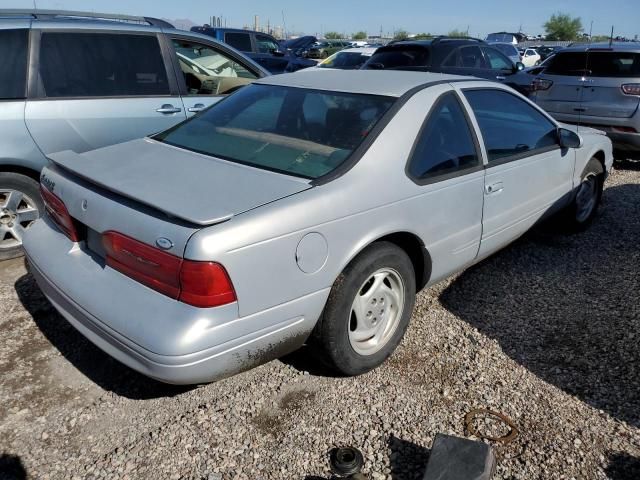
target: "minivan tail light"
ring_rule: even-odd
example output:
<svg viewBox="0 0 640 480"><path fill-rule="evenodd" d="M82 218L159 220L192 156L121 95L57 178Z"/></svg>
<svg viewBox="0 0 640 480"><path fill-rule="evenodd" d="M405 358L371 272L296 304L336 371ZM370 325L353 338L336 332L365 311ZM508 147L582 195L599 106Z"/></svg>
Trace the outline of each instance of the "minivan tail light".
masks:
<svg viewBox="0 0 640 480"><path fill-rule="evenodd" d="M44 185L40 183L40 190L41 196L44 202L45 209L50 217L58 227L72 242L79 242L79 236L73 220L68 211L63 201Z"/></svg>
<svg viewBox="0 0 640 480"><path fill-rule="evenodd" d="M141 283L161 293L184 303L203 308L217 307L236 301L236 294L228 274L222 265L214 262L202 262L183 259L114 231L108 231L102 235L102 241L106 254L106 262L108 266Z"/></svg>
<svg viewBox="0 0 640 480"><path fill-rule="evenodd" d="M624 94L629 95L635 95L640 96L640 84L625 84L621 86L621 88Z"/></svg>

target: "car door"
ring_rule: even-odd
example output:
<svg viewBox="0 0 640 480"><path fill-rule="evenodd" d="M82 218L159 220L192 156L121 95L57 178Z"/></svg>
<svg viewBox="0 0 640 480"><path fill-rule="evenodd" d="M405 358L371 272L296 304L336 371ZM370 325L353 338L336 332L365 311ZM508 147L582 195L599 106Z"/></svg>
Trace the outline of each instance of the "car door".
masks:
<svg viewBox="0 0 640 480"><path fill-rule="evenodd" d="M479 257L484 257L503 247L524 233L542 217L565 205L572 189L572 181L575 162L575 151L571 149L560 149L556 124L538 109L516 94L504 89L490 88L464 88L463 92L479 128L487 161L485 176L483 218L483 229Z"/></svg>
<svg viewBox="0 0 640 480"><path fill-rule="evenodd" d="M254 60L270 72L276 74L285 72L286 68L289 63L289 59L280 51L280 48L276 41L272 37L265 35L256 33L255 36L256 49L257 53Z"/></svg>
<svg viewBox="0 0 640 480"><path fill-rule="evenodd" d="M421 205L417 210L423 215L423 221L416 221L416 227L429 250L433 260L432 271L435 278L443 278L473 262L477 255L481 237L484 172L478 140L457 94L448 87L442 87L443 93L433 102L433 93L425 92L433 106L420 130L405 170L408 177L419 186L415 193L415 201Z"/></svg>
<svg viewBox="0 0 640 480"><path fill-rule="evenodd" d="M179 88L182 95L182 103L188 116L192 116L218 101L226 95L243 86L252 82L261 76L257 66L253 65L245 58L233 51L220 45L180 35L166 35L167 48L171 53L175 67L175 71L182 74L178 79Z"/></svg>
<svg viewBox="0 0 640 480"><path fill-rule="evenodd" d="M482 75L485 78L502 82L506 81L508 77L515 73L515 65L508 57L496 49L491 47L482 47L482 50L485 56L488 69L487 69L486 74Z"/></svg>
<svg viewBox="0 0 640 480"><path fill-rule="evenodd" d="M82 152L144 136L169 128L186 118L178 92L175 75L169 64L165 63L158 34L153 32L95 31L44 29L32 33L32 49L37 52L37 69L31 77L25 113L26 124L34 139L45 154L66 150Z"/></svg>

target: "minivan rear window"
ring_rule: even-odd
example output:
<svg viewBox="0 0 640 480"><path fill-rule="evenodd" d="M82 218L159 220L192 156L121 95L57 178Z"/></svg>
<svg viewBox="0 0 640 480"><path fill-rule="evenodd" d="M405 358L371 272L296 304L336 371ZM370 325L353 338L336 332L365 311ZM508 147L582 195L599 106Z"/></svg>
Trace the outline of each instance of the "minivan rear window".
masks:
<svg viewBox="0 0 640 480"><path fill-rule="evenodd" d="M25 29L13 29L11 30L0 30L0 100L25 98L26 84L28 31Z"/></svg>
<svg viewBox="0 0 640 480"><path fill-rule="evenodd" d="M363 141L396 100L388 97L255 84L241 89L202 113L154 137L158 141L196 152L264 169L311 179L320 177L339 167Z"/></svg>
<svg viewBox="0 0 640 480"><path fill-rule="evenodd" d="M640 54L632 52L600 51L591 51L589 52L561 52L557 53L545 71L545 73L553 75L586 75L596 77L635 77L640 76Z"/></svg>
<svg viewBox="0 0 640 480"><path fill-rule="evenodd" d="M409 67L417 67L428 66L430 63L430 49L417 46L405 45L407 46L385 48L379 49L366 63L363 68L366 69L401 69Z"/></svg>

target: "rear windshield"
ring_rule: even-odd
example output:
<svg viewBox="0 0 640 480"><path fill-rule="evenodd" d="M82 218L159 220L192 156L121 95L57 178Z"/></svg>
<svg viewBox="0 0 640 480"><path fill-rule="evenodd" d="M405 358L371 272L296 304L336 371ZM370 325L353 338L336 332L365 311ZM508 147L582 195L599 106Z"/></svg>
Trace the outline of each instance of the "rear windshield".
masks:
<svg viewBox="0 0 640 480"><path fill-rule="evenodd" d="M318 64L318 68L354 69L358 69L372 56L368 55L365 55L359 52L338 52L324 61Z"/></svg>
<svg viewBox="0 0 640 480"><path fill-rule="evenodd" d="M426 48L407 45L402 47L393 47L386 49L380 49L369 59L363 68L368 69L401 69L404 67L415 67L428 66L430 62L430 51Z"/></svg>
<svg viewBox="0 0 640 480"><path fill-rule="evenodd" d="M363 141L394 102L394 98L264 85L250 85L229 96L202 113L153 138L178 147L232 161L282 173L313 179L325 175L340 166Z"/></svg>
<svg viewBox="0 0 640 480"><path fill-rule="evenodd" d="M498 43L496 44L491 44L491 46L497 49L504 54L508 56L514 56L519 54L518 50L514 47L511 45L506 44L502 43Z"/></svg>
<svg viewBox="0 0 640 480"><path fill-rule="evenodd" d="M587 75L597 77L629 77L640 76L640 54L631 52L613 52L592 51L588 52L560 52L556 54L544 73L555 75Z"/></svg>
<svg viewBox="0 0 640 480"><path fill-rule="evenodd" d="M513 43L515 39L516 40L514 35L513 34L503 33L492 33L487 36L486 41L491 42L502 42Z"/></svg>

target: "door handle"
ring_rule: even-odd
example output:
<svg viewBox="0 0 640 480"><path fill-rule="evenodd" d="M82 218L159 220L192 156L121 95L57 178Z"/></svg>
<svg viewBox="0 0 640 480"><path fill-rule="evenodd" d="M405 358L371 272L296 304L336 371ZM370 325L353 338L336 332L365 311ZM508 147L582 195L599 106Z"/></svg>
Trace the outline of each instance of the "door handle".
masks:
<svg viewBox="0 0 640 480"><path fill-rule="evenodd" d="M496 183L485 185L485 193L488 195L495 194L501 192L503 189L503 183L501 182L496 182Z"/></svg>
<svg viewBox="0 0 640 480"><path fill-rule="evenodd" d="M188 112L195 113L200 112L206 108L206 107L204 104L200 103L196 103L196 104L189 108L188 107Z"/></svg>
<svg viewBox="0 0 640 480"><path fill-rule="evenodd" d="M497 75L499 76L496 76L496 79L500 81L502 81L506 79L506 77L501 75Z"/></svg>
<svg viewBox="0 0 640 480"><path fill-rule="evenodd" d="M181 108L175 107L173 105L169 104L163 104L160 108L156 110L156 112L164 114L170 114L177 113L181 111Z"/></svg>

